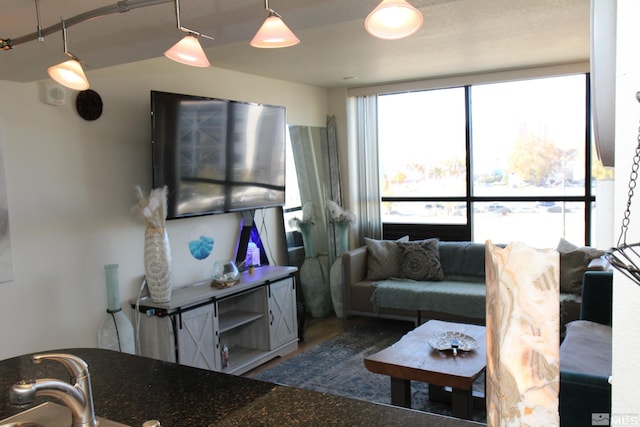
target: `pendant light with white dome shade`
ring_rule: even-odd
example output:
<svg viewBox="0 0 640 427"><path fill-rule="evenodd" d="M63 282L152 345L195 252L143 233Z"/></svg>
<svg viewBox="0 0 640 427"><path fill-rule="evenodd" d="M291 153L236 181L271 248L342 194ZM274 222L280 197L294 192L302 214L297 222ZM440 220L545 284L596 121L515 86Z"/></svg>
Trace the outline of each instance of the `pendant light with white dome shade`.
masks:
<svg viewBox="0 0 640 427"><path fill-rule="evenodd" d="M297 37L288 27L284 22L279 14L269 7L269 1L265 0L265 8L268 12L268 16L250 43L251 47L262 48L280 48L293 46L301 43Z"/></svg>
<svg viewBox="0 0 640 427"><path fill-rule="evenodd" d="M210 67L210 63L204 51L197 38L200 36L213 40L213 37L208 36L184 27L180 24L180 5L179 0L175 0L175 10L178 29L188 34L175 44L171 48L164 52L164 56L176 62L196 67Z"/></svg>
<svg viewBox="0 0 640 427"><path fill-rule="evenodd" d="M58 83L68 88L80 91L87 90L90 86L88 80L85 74L79 58L69 52L67 48L67 35L66 20L61 20L62 29L64 53L71 58L69 60L48 68L48 73L51 78Z"/></svg>
<svg viewBox="0 0 640 427"><path fill-rule="evenodd" d="M365 29L372 35L379 38L393 40L407 37L415 33L422 27L423 21L423 17L420 11L404 0L383 0L367 17L365 21Z"/></svg>

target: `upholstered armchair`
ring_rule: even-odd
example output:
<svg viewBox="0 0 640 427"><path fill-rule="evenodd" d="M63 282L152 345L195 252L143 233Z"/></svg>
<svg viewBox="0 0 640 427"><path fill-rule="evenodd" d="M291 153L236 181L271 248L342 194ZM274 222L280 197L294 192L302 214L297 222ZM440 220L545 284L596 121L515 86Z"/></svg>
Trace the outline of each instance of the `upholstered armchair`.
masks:
<svg viewBox="0 0 640 427"><path fill-rule="evenodd" d="M609 379L612 369L611 358L612 289L613 275L611 271L588 271L584 274L580 319L567 324L567 332L560 348L560 418L562 427L581 427L595 425L608 425L611 409L611 386Z"/></svg>

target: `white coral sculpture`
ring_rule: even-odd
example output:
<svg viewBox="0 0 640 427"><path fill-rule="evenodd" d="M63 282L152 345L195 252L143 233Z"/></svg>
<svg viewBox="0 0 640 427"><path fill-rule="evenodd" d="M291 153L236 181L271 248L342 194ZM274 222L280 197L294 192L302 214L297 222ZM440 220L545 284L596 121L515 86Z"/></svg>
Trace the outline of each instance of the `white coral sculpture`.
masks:
<svg viewBox="0 0 640 427"><path fill-rule="evenodd" d="M315 218L315 214L313 202L308 202L303 205L303 210L302 208L303 215L302 219L295 217L291 218L288 222L289 226L297 230L300 230L300 226L308 224L313 225Z"/></svg>
<svg viewBox="0 0 640 427"><path fill-rule="evenodd" d="M325 202L331 217L332 222L354 222L357 216L352 212L343 208L334 201L329 200Z"/></svg>
<svg viewBox="0 0 640 427"><path fill-rule="evenodd" d="M164 228L167 214L167 186L160 188L152 189L147 197L145 195L140 186L136 186L136 190L137 202L132 209L135 214L145 222L147 228Z"/></svg>

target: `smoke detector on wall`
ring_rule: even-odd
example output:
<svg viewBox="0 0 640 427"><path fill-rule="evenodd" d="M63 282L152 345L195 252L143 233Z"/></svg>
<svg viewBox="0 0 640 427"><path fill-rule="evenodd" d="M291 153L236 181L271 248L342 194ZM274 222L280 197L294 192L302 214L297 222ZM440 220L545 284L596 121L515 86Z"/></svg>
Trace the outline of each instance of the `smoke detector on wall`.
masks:
<svg viewBox="0 0 640 427"><path fill-rule="evenodd" d="M49 81L42 84L42 92L41 90L42 101L49 105L60 106L65 105L66 101L66 89L62 86L54 82Z"/></svg>

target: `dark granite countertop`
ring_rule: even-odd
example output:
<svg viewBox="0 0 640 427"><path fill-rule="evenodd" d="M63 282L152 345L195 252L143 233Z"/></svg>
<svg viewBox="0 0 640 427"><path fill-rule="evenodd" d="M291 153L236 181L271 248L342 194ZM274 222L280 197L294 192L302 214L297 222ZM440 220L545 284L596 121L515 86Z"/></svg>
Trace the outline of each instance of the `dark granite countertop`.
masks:
<svg viewBox="0 0 640 427"><path fill-rule="evenodd" d="M76 348L52 351L73 354L85 360L89 366L96 415L135 427L150 419L160 420L162 427L253 426L287 425L292 426L347 426L367 426L410 425L448 427L477 426L481 424L417 411L345 398L296 388L272 384L255 380L102 349ZM40 398L27 407L17 408L8 402L8 390L15 382L25 379L51 378L68 379L68 373L59 363L48 361L34 365L27 355L0 361L0 387L4 396L0 399L0 420L44 402L48 398Z"/></svg>

